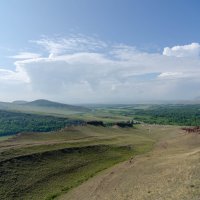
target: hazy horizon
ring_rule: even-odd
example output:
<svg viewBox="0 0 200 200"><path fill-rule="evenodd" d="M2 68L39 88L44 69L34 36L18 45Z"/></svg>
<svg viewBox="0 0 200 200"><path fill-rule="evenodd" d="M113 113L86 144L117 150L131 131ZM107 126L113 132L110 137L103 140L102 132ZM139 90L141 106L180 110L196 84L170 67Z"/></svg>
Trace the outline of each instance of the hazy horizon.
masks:
<svg viewBox="0 0 200 200"><path fill-rule="evenodd" d="M107 105L127 105L148 104L168 104L198 104L200 103L200 99L198 96L197 98L191 99L184 99L166 100L156 100L138 101L124 102L120 103L112 102L90 102L78 103L62 101L58 101L50 99L43 99L45 98L37 99L28 99L30 100L22 99L16 99L9 101L2 101L0 98L0 103L8 103L23 102L32 102L40 100L44 100L58 103L72 105Z"/></svg>

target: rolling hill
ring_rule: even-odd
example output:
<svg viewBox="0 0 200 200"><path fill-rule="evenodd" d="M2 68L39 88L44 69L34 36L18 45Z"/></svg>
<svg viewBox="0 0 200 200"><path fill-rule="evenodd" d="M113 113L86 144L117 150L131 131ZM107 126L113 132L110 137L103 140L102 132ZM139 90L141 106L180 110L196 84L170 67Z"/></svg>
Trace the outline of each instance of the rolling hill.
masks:
<svg viewBox="0 0 200 200"><path fill-rule="evenodd" d="M28 102L20 100L21 101L7 102L0 102L0 109L2 110L17 111L24 112L41 114L60 115L67 115L76 113L80 113L89 112L90 110L90 109L85 107L72 105L65 104L51 101L43 99L39 99L34 101Z"/></svg>
<svg viewBox="0 0 200 200"><path fill-rule="evenodd" d="M43 99L38 99L40 100L36 100L31 102L23 103L23 105L27 106L31 106L46 107L50 108L65 109L73 111L84 112L90 111L88 110L90 109L81 106L77 106L66 104L55 102Z"/></svg>

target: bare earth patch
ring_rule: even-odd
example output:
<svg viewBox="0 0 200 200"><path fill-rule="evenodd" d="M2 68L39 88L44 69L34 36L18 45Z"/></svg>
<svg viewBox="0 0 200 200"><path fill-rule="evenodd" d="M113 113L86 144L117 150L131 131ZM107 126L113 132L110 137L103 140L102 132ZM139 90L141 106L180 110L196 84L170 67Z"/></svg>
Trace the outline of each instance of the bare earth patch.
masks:
<svg viewBox="0 0 200 200"><path fill-rule="evenodd" d="M200 134L187 134L183 132L170 139L164 139L157 143L153 151L147 154L133 158L117 165L100 173L83 184L58 198L60 200L199 200L200 198Z"/></svg>

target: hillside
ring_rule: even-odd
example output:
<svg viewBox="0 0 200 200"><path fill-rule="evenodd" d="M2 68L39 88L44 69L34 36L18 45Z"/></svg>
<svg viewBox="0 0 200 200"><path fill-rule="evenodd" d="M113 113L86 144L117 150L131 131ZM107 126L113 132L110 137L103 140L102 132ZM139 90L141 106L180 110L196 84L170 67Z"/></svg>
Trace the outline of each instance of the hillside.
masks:
<svg viewBox="0 0 200 200"><path fill-rule="evenodd" d="M3 136L13 135L18 133L31 132L48 132L56 130L59 130L67 126L78 125L83 124L83 121L77 120L68 119L67 117L59 117L40 115L34 114L30 114L19 112L14 112L2 110L0 110L0 137Z"/></svg>
<svg viewBox="0 0 200 200"><path fill-rule="evenodd" d="M60 115L67 115L77 113L81 113L88 112L91 110L85 107L72 105L71 105L60 103L42 99L41 99L33 101L29 102L28 102L20 100L21 101L15 101L11 103L7 102L0 102L0 109L2 110L17 111L24 112L41 114Z"/></svg>
<svg viewBox="0 0 200 200"><path fill-rule="evenodd" d="M33 102L28 102L23 105L28 106L37 106L42 107L57 108L66 109L74 111L81 111L86 112L84 111L89 111L89 109L81 106L77 106L66 104L55 102L43 99L38 99L40 100L31 101Z"/></svg>
<svg viewBox="0 0 200 200"><path fill-rule="evenodd" d="M150 151L155 141L154 137L158 138L160 134L156 131L152 138L144 127L122 129L121 128L86 126L77 126L73 127L68 127L59 131L48 133L37 133L21 134L4 141L0 141L0 200L25 200L29 199L36 200L52 200L61 195L67 193L70 189L79 185L97 173L119 162L129 159L130 157Z"/></svg>
<svg viewBox="0 0 200 200"><path fill-rule="evenodd" d="M141 200L148 199L152 200L159 199L179 200L186 199L195 200L199 199L199 168L199 141L200 134L188 134L179 127L173 126L145 125L138 125L134 128L127 128L83 126L68 127L59 131L48 133L37 133L21 134L6 140L0 141L0 200L25 200L29 199L36 200L63 200L67 199L72 200L89 200L103 199L130 200L137 199Z"/></svg>
<svg viewBox="0 0 200 200"><path fill-rule="evenodd" d="M147 154L139 156L135 156L128 160L100 173L82 184L78 187L70 191L66 194L60 196L57 200L67 200L65 199L74 200L103 200L107 199L109 200L113 199L118 200L156 200L160 199L171 200L198 200L200 196L200 164L199 160L200 156L200 134L186 134L180 130L173 127L167 126L160 127L156 125L151 125L151 135L155 134L155 131L159 131L163 135L154 146L154 150Z"/></svg>

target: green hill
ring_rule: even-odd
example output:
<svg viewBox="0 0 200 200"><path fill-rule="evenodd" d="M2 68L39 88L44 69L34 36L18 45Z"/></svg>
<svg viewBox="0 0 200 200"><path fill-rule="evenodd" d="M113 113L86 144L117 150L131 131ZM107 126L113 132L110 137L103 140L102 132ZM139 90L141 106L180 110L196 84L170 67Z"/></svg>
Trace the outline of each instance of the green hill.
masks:
<svg viewBox="0 0 200 200"><path fill-rule="evenodd" d="M89 112L90 110L90 109L85 107L72 105L65 104L51 101L43 99L39 99L34 101L28 102L20 100L21 101L15 101L11 103L7 102L0 102L0 108L1 110L18 111L30 113L44 114L55 115L66 115L78 113L82 113Z"/></svg>
<svg viewBox="0 0 200 200"><path fill-rule="evenodd" d="M66 109L74 111L82 112L86 112L90 110L89 109L81 106L77 106L66 104L55 102L43 99L38 99L40 100L31 101L33 102L28 102L23 105L28 106L32 106L45 107L62 109Z"/></svg>

